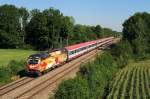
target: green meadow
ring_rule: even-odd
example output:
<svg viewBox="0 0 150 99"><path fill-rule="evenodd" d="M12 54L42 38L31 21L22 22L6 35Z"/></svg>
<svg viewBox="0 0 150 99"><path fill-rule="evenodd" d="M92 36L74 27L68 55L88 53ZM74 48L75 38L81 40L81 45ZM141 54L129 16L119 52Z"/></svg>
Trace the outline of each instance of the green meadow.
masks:
<svg viewBox="0 0 150 99"><path fill-rule="evenodd" d="M36 53L36 51L28 50L14 49L0 49L0 66L5 66L6 65L12 60L18 61L22 60L26 60L28 57L30 55L34 53Z"/></svg>

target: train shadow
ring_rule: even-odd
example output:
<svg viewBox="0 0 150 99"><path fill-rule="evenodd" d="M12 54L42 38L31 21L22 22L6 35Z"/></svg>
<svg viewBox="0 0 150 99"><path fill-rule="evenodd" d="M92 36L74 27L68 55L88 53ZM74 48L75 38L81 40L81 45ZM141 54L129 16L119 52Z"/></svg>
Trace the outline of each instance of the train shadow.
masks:
<svg viewBox="0 0 150 99"><path fill-rule="evenodd" d="M35 78L40 77L36 74L32 74L28 73L26 70L22 70L20 71L16 74L20 76L20 78L24 77L28 77Z"/></svg>
<svg viewBox="0 0 150 99"><path fill-rule="evenodd" d="M28 76L26 71L24 70L19 71L17 74L17 75L21 76L19 77L24 77Z"/></svg>

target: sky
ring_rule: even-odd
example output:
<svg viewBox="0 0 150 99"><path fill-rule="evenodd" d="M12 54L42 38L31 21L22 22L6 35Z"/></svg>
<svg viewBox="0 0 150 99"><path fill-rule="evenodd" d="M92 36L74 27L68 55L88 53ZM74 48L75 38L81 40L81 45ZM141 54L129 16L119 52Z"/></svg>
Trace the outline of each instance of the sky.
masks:
<svg viewBox="0 0 150 99"><path fill-rule="evenodd" d="M138 12L146 12L150 13L150 0L0 0L0 5L7 4L12 4L17 6L18 7L24 7L28 9L29 10L36 9L34 8L42 10L47 9L51 7L58 9L66 16L73 16L75 20L76 24L91 25L96 25L98 24L102 26L103 27L111 28L112 30L121 31L122 31L122 26L123 22L135 13Z"/></svg>

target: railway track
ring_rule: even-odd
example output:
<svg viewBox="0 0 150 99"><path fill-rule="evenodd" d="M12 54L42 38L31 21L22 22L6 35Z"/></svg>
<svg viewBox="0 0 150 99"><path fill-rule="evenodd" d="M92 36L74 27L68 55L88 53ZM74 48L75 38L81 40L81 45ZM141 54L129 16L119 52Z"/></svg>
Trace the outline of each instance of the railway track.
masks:
<svg viewBox="0 0 150 99"><path fill-rule="evenodd" d="M0 87L0 95L2 95L9 92L10 91L11 91L21 86L22 85L27 83L33 80L34 80L34 78L24 77L22 78L20 78L20 79L8 84L9 85L7 85Z"/></svg>
<svg viewBox="0 0 150 99"><path fill-rule="evenodd" d="M17 81L11 83L7 85L0 88L0 99L13 99L17 98L22 99L28 99L32 98L38 94L43 90L44 90L44 88L50 87L54 87L53 85L61 79L70 72L71 72L79 67L80 64L86 62L89 58L91 59L96 54L96 50L94 50L90 52L85 55L82 56L66 64L64 65L66 66L62 66L36 79L32 78L22 78Z"/></svg>

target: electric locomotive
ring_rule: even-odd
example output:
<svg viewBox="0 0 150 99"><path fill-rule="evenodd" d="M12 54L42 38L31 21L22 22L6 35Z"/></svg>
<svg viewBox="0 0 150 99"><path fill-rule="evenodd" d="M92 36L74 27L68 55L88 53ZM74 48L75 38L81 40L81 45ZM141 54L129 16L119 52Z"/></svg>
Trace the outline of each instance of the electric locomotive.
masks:
<svg viewBox="0 0 150 99"><path fill-rule="evenodd" d="M55 68L55 67L60 65L66 62L67 60L67 53L66 49L58 49L56 50L51 52L47 52L36 54L31 55L28 57L27 66L27 71L30 73L38 73L36 74L41 75L41 73L45 73L43 72L49 69Z"/></svg>

